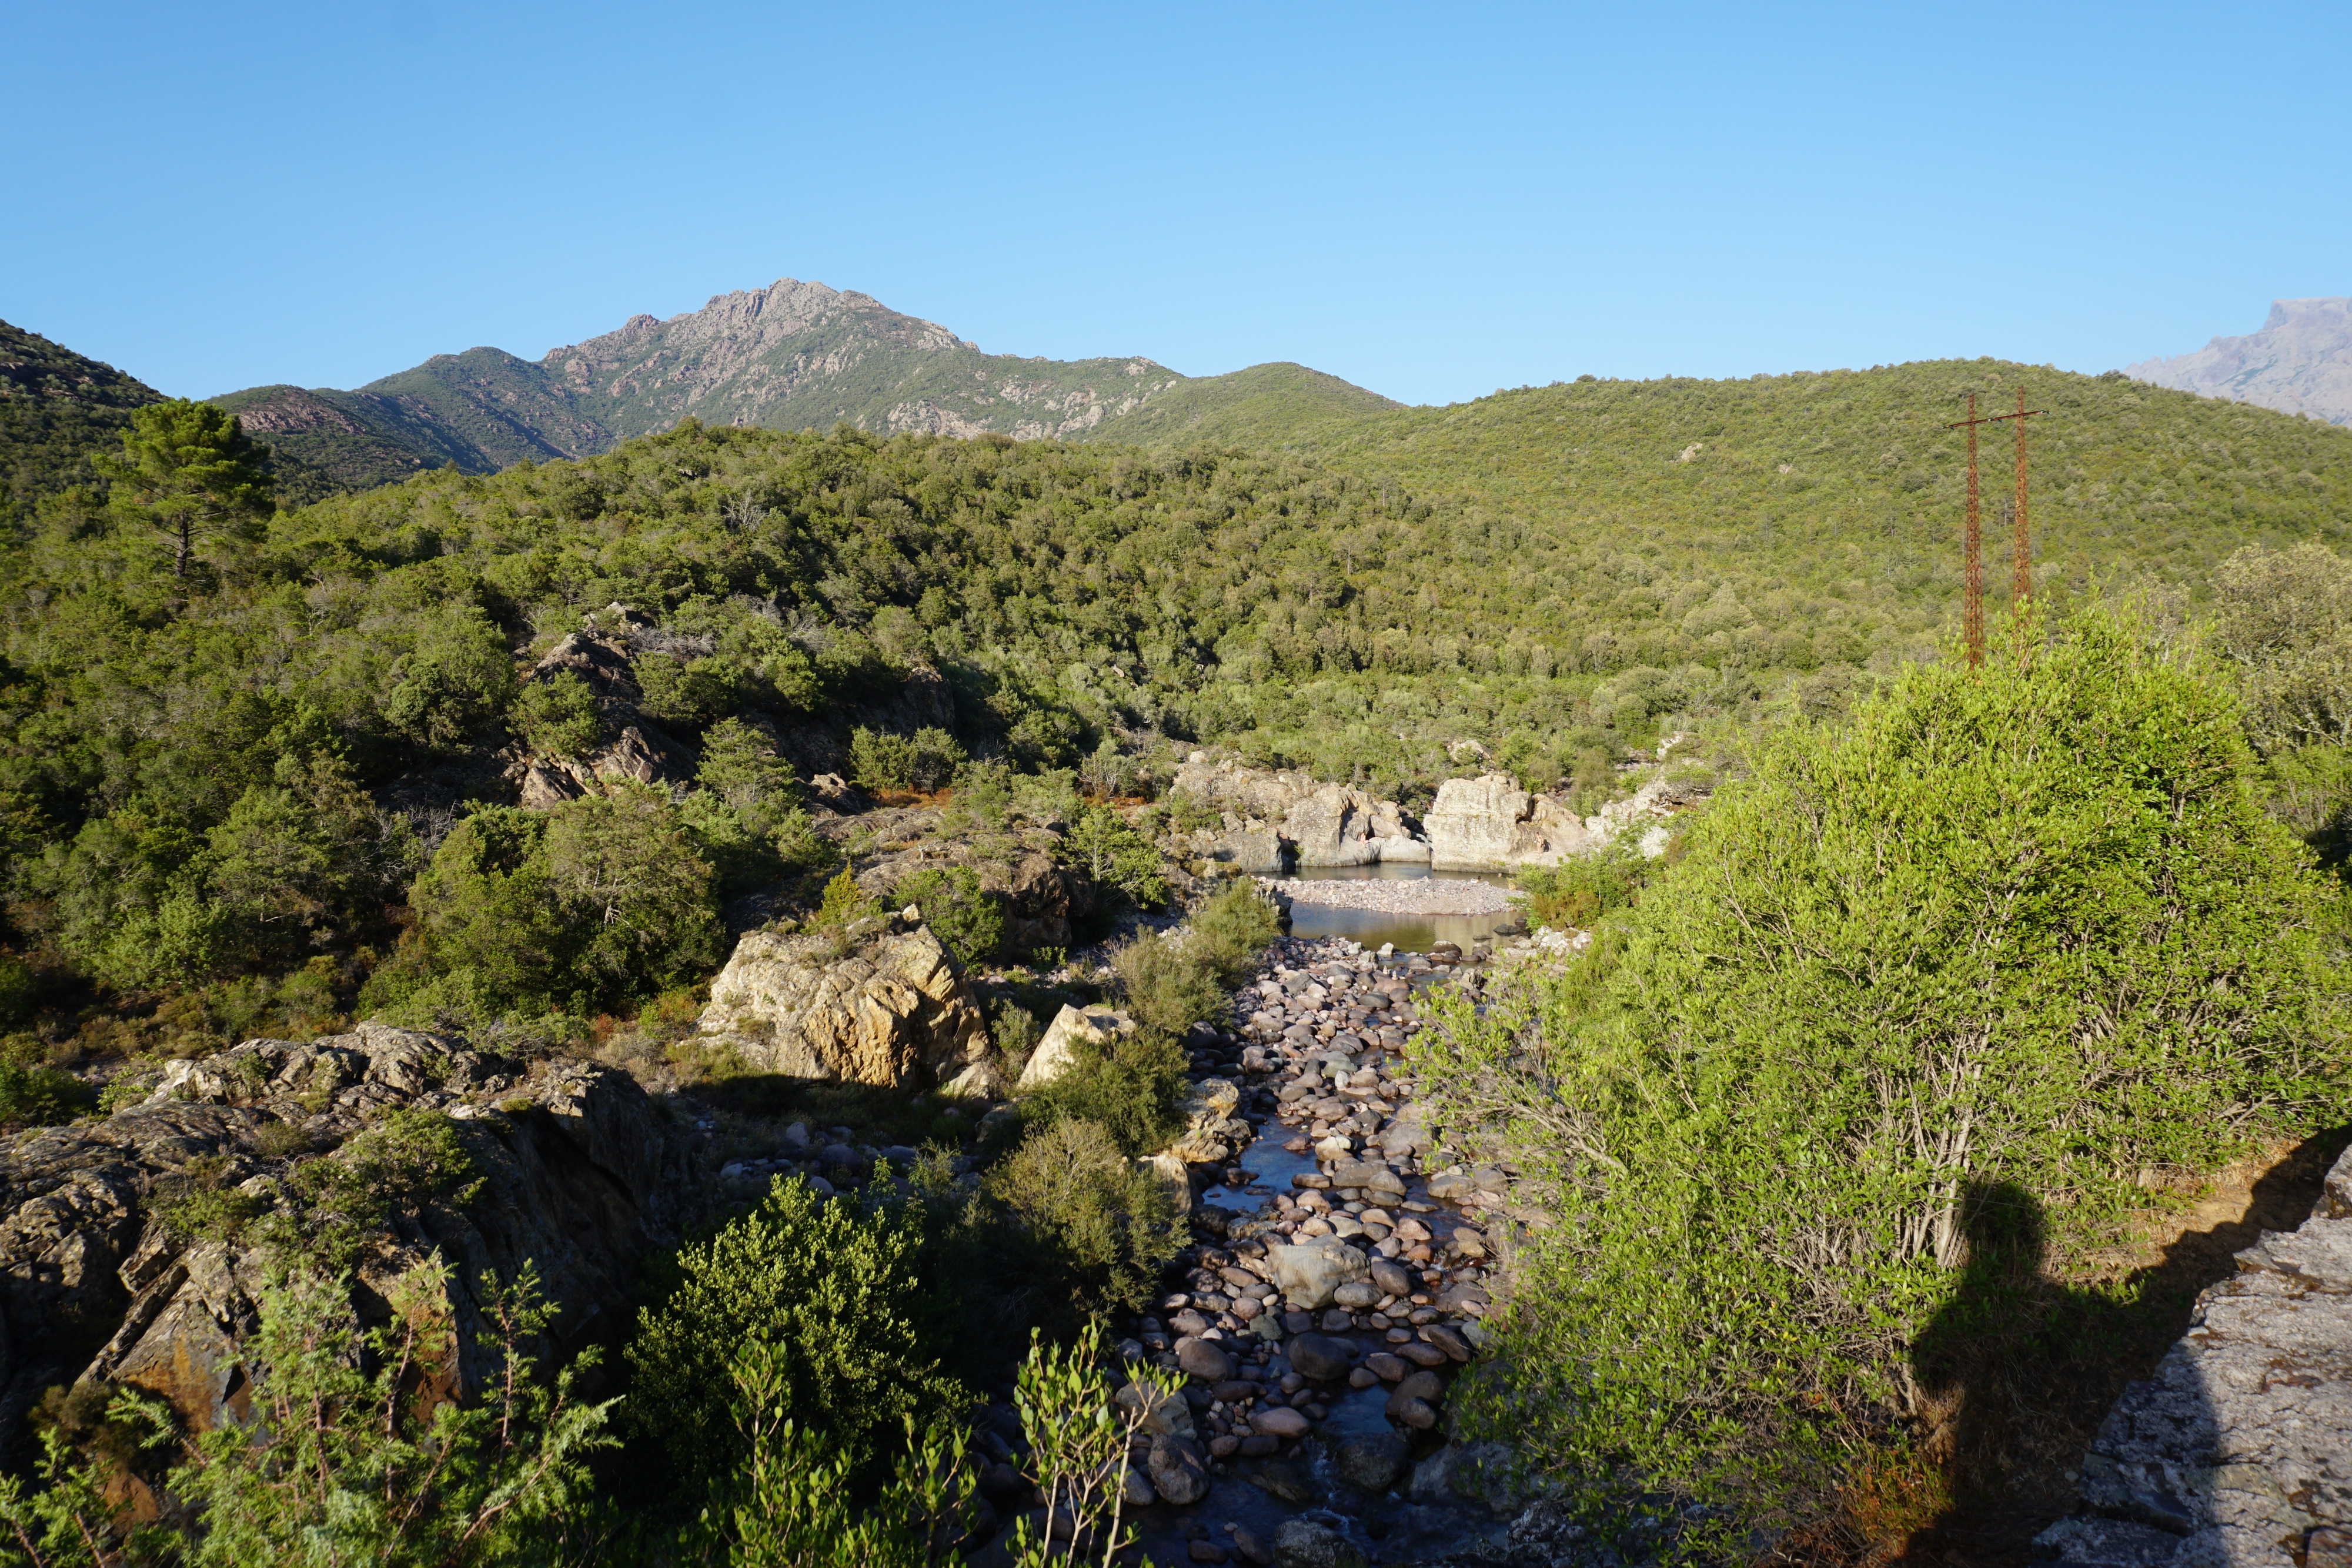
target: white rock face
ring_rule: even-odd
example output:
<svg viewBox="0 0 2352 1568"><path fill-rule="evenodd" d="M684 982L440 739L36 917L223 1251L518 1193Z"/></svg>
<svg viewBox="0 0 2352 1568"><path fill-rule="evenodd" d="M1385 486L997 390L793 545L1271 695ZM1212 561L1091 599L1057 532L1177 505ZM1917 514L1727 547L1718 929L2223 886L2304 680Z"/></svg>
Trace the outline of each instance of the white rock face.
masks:
<svg viewBox="0 0 2352 1568"><path fill-rule="evenodd" d="M705 1034L728 1039L753 1067L788 1076L896 1086L921 1082L959 1082L987 1057L988 1035L981 1009L950 955L925 925L901 930L897 920L877 923L848 956L835 958L825 938L747 932L713 985L699 1027Z"/></svg>
<svg viewBox="0 0 2352 1568"><path fill-rule="evenodd" d="M1021 1093L1034 1092L1056 1080L1077 1063L1081 1045L1106 1047L1118 1036L1133 1033L1133 1020L1116 1011L1103 1010L1088 1013L1065 1004L1033 1051L1015 1086Z"/></svg>
<svg viewBox="0 0 2352 1568"><path fill-rule="evenodd" d="M1531 799L1508 775L1489 772L1474 779L1448 780L1440 786L1432 809L1423 819L1431 848L1431 863L1434 869L1502 869L1510 864L1517 827L1530 813Z"/></svg>

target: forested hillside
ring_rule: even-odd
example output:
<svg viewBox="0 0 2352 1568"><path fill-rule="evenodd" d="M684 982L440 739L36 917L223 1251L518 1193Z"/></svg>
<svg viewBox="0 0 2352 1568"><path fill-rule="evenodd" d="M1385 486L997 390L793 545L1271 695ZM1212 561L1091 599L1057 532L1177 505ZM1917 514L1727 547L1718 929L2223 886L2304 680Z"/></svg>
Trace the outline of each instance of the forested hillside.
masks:
<svg viewBox="0 0 2352 1568"><path fill-rule="evenodd" d="M1213 741L1424 800L1439 780L1485 766L1485 756L1534 784L1600 778L1667 724L1749 725L1836 711L1897 659L1929 653L1949 622L1955 584L1953 438L1937 427L1969 384L1989 392L2014 374L2047 409L2037 448L2047 481L2039 513L2046 573L2079 588L2163 584L2186 606L2203 599L2211 564L2250 541L2342 532L2352 434L2268 413L2133 386L1990 364L1714 384L1585 384L1384 416L1324 459L693 424L580 462L519 465L492 477L438 471L196 538L190 572L123 507L52 500L7 555L5 793L19 921L78 970L123 982L192 982L391 939L378 915L416 869L404 833L425 847L467 801L512 800L524 768L591 715L568 719L546 683L516 678L560 639L613 604L625 606L672 655L655 659L642 710L692 752L710 726L745 716L806 773L894 699L908 671L936 667L951 685L961 743L1019 768L1069 768L1107 742L1132 749ZM793 756L791 737L831 735L824 755ZM267 869L305 844L299 875Z"/></svg>
<svg viewBox="0 0 2352 1568"><path fill-rule="evenodd" d="M114 450L134 408L161 400L161 393L115 369L76 353L36 334L0 321L0 520L7 519L41 496L96 479L88 459L91 452Z"/></svg>

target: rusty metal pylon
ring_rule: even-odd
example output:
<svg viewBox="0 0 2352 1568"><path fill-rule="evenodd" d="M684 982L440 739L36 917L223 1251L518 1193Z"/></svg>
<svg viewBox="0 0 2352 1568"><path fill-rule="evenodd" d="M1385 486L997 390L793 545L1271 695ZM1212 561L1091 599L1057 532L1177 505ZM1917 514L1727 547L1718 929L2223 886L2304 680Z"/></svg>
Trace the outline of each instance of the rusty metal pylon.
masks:
<svg viewBox="0 0 2352 1568"><path fill-rule="evenodd" d="M2012 420L2016 422L2015 496L2012 516L2012 611L2020 613L2032 592L2025 420L2046 411L2026 409L2023 388L2017 389L2017 411L2011 414L1978 417L1976 393L1968 394L1969 418L1945 427L1967 429L1966 522L1964 535L1964 580L1963 630L1968 660L1972 668L1981 665L1984 651L1979 486L1977 426Z"/></svg>

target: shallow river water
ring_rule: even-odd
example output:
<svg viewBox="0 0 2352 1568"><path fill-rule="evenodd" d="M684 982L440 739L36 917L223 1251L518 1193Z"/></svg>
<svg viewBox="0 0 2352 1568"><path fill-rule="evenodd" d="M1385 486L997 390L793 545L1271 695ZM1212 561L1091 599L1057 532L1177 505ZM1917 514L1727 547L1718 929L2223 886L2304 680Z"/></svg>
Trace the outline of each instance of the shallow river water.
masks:
<svg viewBox="0 0 2352 1568"><path fill-rule="evenodd" d="M1472 943L1489 938L1499 925L1513 918L1509 913L1486 915L1415 915L1319 904L1295 899L1292 909L1292 935L1307 939L1341 936L1373 949L1389 943L1400 951L1427 951L1439 941L1452 942L1467 952ZM1477 881L1506 887L1513 884L1508 874L1450 871L1433 872L1425 865L1375 865L1370 866L1302 868L1290 874L1297 881L1402 880L1428 879Z"/></svg>

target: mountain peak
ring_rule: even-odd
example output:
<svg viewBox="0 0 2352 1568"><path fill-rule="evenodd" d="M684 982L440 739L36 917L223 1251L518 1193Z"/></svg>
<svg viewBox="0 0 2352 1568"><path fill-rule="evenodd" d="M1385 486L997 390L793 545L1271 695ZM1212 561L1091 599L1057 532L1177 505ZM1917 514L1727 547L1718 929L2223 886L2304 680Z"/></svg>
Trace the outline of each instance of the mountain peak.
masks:
<svg viewBox="0 0 2352 1568"><path fill-rule="evenodd" d="M2162 386L2252 403L2291 413L2305 413L2339 424L2352 424L2352 298L2335 297L2274 300L2261 329L2242 337L2214 337L2203 350L2178 356L2156 358L2127 368L2126 374Z"/></svg>

